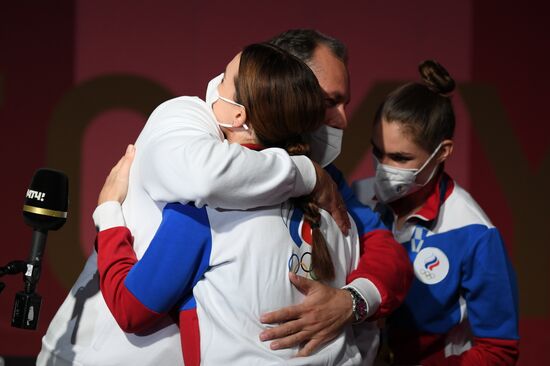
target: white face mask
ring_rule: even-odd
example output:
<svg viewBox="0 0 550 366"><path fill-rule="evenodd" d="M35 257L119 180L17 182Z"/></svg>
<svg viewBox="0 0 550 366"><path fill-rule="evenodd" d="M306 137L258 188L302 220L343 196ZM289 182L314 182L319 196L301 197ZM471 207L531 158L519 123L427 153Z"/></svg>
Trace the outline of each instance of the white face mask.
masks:
<svg viewBox="0 0 550 366"><path fill-rule="evenodd" d="M416 183L416 178L429 163L441 148L442 144L440 143L431 155L419 169L411 169L399 168L380 163L374 156L376 174L374 187L376 196L381 202L388 203L413 193L425 186L433 177L437 169L437 165L433 170L427 180L422 184Z"/></svg>
<svg viewBox="0 0 550 366"><path fill-rule="evenodd" d="M218 87L223 79L224 75L224 73L220 74L209 81L206 92L205 101L208 106L208 107L212 108L212 104L218 100Z"/></svg>
<svg viewBox="0 0 550 366"><path fill-rule="evenodd" d="M219 95L218 88L222 81L225 73L221 73L221 74L212 79L208 84L205 98L205 102L212 111L214 118L219 125L223 127L230 128L236 128L231 124L218 121L213 111L213 105L217 100L221 100L228 103L244 108L244 106L238 103L227 98L225 98ZM248 130L248 126L244 123L242 126L243 129Z"/></svg>
<svg viewBox="0 0 550 366"><path fill-rule="evenodd" d="M326 125L323 125L316 130L308 135L308 141L310 145L310 155L313 161L317 162L320 166L325 167L334 161L340 155L343 134L343 130Z"/></svg>

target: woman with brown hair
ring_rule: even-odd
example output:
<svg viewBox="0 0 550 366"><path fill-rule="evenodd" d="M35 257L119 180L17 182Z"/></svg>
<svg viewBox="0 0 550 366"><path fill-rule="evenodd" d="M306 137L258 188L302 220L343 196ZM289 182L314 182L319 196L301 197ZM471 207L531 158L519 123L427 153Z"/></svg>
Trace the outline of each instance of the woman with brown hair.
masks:
<svg viewBox="0 0 550 366"><path fill-rule="evenodd" d="M252 364L279 363L295 365L344 365L359 364L364 361L351 326L332 341L309 357L295 358L297 349L271 350L268 342L260 342L259 335L264 328L259 319L263 313L299 302L303 296L288 280L289 272L320 281L339 288L346 284L346 277L356 266L359 259L359 240L356 228L353 224L348 236L344 235L327 212L319 209L306 196L279 205L250 210L222 210L171 203L164 208L162 223L143 257L138 262L133 250L131 233L125 228L119 205L124 196L109 183L118 172L116 167L100 196L94 219L99 229L97 244L101 290L112 313L122 329L128 332L146 331L173 309L179 309L179 321L185 364ZM255 44L247 47L228 64L221 83L207 99L222 130L228 140L253 149L280 147L292 154L306 154L309 147L300 135L314 130L322 123L325 109L323 94L315 77L309 68L296 58L274 46L263 44ZM366 348L375 345L369 323L363 323L362 343ZM132 150L120 164L127 166Z"/></svg>
<svg viewBox="0 0 550 366"><path fill-rule="evenodd" d="M377 176L354 183L354 189L359 199L379 212L385 222L408 253L414 269L415 278L404 303L387 319L388 342L393 354L393 363L399 365L514 365L518 357L518 308L515 275L499 232L473 198L446 173L444 163L451 156L454 146L453 138L455 118L450 95L456 84L447 71L437 62L429 60L422 63L419 68L422 82L403 85L390 93L379 108L374 121L372 147Z"/></svg>

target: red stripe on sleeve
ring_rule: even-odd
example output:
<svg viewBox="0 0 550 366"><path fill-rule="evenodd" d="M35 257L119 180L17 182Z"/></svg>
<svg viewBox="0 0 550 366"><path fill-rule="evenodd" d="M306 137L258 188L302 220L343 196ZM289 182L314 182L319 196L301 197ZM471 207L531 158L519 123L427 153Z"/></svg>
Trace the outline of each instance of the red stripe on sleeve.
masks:
<svg viewBox="0 0 550 366"><path fill-rule="evenodd" d="M411 284L413 277L413 270L407 253L403 246L395 241L391 232L385 229L377 229L366 234L360 239L361 251L361 256L359 262L358 267L348 275L347 281L348 283L357 278L365 278L371 281L377 288L380 293L382 301L378 310L370 319L375 319L387 316L397 308L403 302Z"/></svg>
<svg viewBox="0 0 550 366"><path fill-rule="evenodd" d="M181 342L183 353L184 362L185 366L196 366L200 365L200 332L198 319L196 309L185 310L180 311L180 324Z"/></svg>
<svg viewBox="0 0 550 366"><path fill-rule="evenodd" d="M124 281L128 273L137 261L132 245L133 239L129 230L125 227L115 227L98 233L96 239L96 246L98 253L97 261L100 283L100 288L107 305L118 324L123 331L130 333L135 333L146 330L154 325L160 319L166 315L152 311L143 305L124 285Z"/></svg>

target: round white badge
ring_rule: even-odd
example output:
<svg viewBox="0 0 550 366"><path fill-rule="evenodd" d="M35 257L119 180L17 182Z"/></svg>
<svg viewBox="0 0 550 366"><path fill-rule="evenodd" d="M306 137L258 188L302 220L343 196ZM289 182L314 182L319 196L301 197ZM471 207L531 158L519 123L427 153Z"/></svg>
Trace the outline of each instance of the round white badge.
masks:
<svg viewBox="0 0 550 366"><path fill-rule="evenodd" d="M449 262L447 257L440 249L428 247L421 250L416 257L413 264L415 274L418 279L422 282L430 285L438 283L446 277L449 271Z"/></svg>

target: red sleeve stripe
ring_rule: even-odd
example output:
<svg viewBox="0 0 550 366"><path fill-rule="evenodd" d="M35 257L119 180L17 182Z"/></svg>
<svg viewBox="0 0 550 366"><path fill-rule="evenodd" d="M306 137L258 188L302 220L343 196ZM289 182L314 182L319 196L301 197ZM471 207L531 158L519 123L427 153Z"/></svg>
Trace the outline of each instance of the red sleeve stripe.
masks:
<svg viewBox="0 0 550 366"><path fill-rule="evenodd" d="M368 232L360 239L361 251L361 257L357 268L348 275L347 281L348 283L357 278L364 278L370 280L377 288L381 296L381 304L378 310L370 319L374 319L387 316L397 308L403 301L411 284L413 276L412 266L407 253L403 246L395 241L391 232L386 229L379 229Z"/></svg>
<svg viewBox="0 0 550 366"><path fill-rule="evenodd" d="M115 227L98 233L96 240L96 247L98 251L98 267L101 291L107 305L115 319L124 332L135 333L148 329L166 314L152 311L143 305L124 285L124 281L128 273L137 261L132 245L133 239L129 230L124 227Z"/></svg>
<svg viewBox="0 0 550 366"><path fill-rule="evenodd" d="M180 326L181 342L185 366L196 366L200 365L200 332L198 319L196 309L191 309L180 311Z"/></svg>

